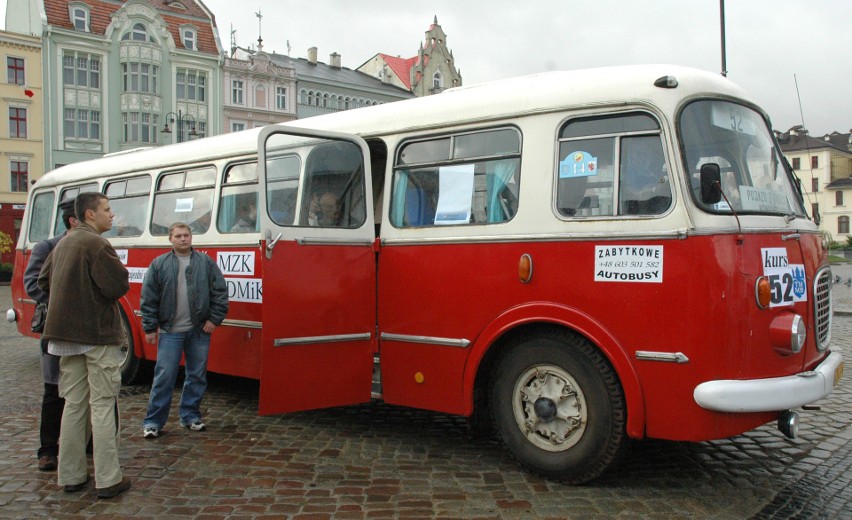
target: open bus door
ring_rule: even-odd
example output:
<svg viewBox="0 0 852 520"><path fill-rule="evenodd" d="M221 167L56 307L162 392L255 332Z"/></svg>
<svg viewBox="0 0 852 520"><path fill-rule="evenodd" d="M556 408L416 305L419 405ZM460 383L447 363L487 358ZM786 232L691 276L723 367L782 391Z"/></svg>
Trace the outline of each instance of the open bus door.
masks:
<svg viewBox="0 0 852 520"><path fill-rule="evenodd" d="M376 320L376 260L373 245L375 236L369 152L366 142L356 136L274 125L267 127L259 134L259 214L263 281L262 296L262 360L259 411L262 415L361 403L370 400Z"/></svg>

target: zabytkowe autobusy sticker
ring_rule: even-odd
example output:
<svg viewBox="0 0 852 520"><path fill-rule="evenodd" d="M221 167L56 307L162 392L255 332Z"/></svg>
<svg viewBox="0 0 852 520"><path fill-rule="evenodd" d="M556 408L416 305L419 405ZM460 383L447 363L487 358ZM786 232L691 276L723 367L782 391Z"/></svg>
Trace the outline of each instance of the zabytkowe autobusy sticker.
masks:
<svg viewBox="0 0 852 520"><path fill-rule="evenodd" d="M664 250L662 245L642 246L609 245L595 247L595 282L632 282L663 283L663 268Z"/></svg>
<svg viewBox="0 0 852 520"><path fill-rule="evenodd" d="M786 248L761 248L761 254L763 273L769 280L771 289L770 307L787 306L798 302L807 301L806 278L803 264L790 264Z"/></svg>

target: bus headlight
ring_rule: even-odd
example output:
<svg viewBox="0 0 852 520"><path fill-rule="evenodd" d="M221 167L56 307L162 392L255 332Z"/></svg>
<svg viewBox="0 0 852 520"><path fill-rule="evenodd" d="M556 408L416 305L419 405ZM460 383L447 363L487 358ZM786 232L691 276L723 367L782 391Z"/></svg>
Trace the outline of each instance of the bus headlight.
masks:
<svg viewBox="0 0 852 520"><path fill-rule="evenodd" d="M806 338L807 332L804 320L799 315L791 313L782 313L775 317L770 324L770 340L773 347L780 355L791 355L800 352L805 342Z"/></svg>
<svg viewBox="0 0 852 520"><path fill-rule="evenodd" d="M6 318L7 322L11 323L15 323L16 319L16 314L14 310L15 309L8 309L6 314Z"/></svg>

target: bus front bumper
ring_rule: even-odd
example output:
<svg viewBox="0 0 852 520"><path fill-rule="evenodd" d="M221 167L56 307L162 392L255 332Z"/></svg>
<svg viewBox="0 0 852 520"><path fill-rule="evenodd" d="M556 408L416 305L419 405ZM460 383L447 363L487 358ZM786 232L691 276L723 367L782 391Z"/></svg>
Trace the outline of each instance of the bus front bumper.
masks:
<svg viewBox="0 0 852 520"><path fill-rule="evenodd" d="M844 364L842 356L834 351L819 365L814 370L783 377L751 380L718 380L701 383L694 389L694 401L703 408L714 411L739 413L780 411L798 407L814 402L830 394L842 377Z"/></svg>

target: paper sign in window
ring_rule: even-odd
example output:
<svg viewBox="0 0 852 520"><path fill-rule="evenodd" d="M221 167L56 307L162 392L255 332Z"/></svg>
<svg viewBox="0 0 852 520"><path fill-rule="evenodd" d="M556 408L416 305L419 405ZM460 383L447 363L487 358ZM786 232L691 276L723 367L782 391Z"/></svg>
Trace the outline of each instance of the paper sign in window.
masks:
<svg viewBox="0 0 852 520"><path fill-rule="evenodd" d="M191 212L193 208L193 198L180 198L176 199L175 210L176 213L187 212Z"/></svg>
<svg viewBox="0 0 852 520"><path fill-rule="evenodd" d="M441 167L439 171L439 197L436 211L435 224L440 225L466 224L470 221L474 181L474 164L458 165Z"/></svg>

